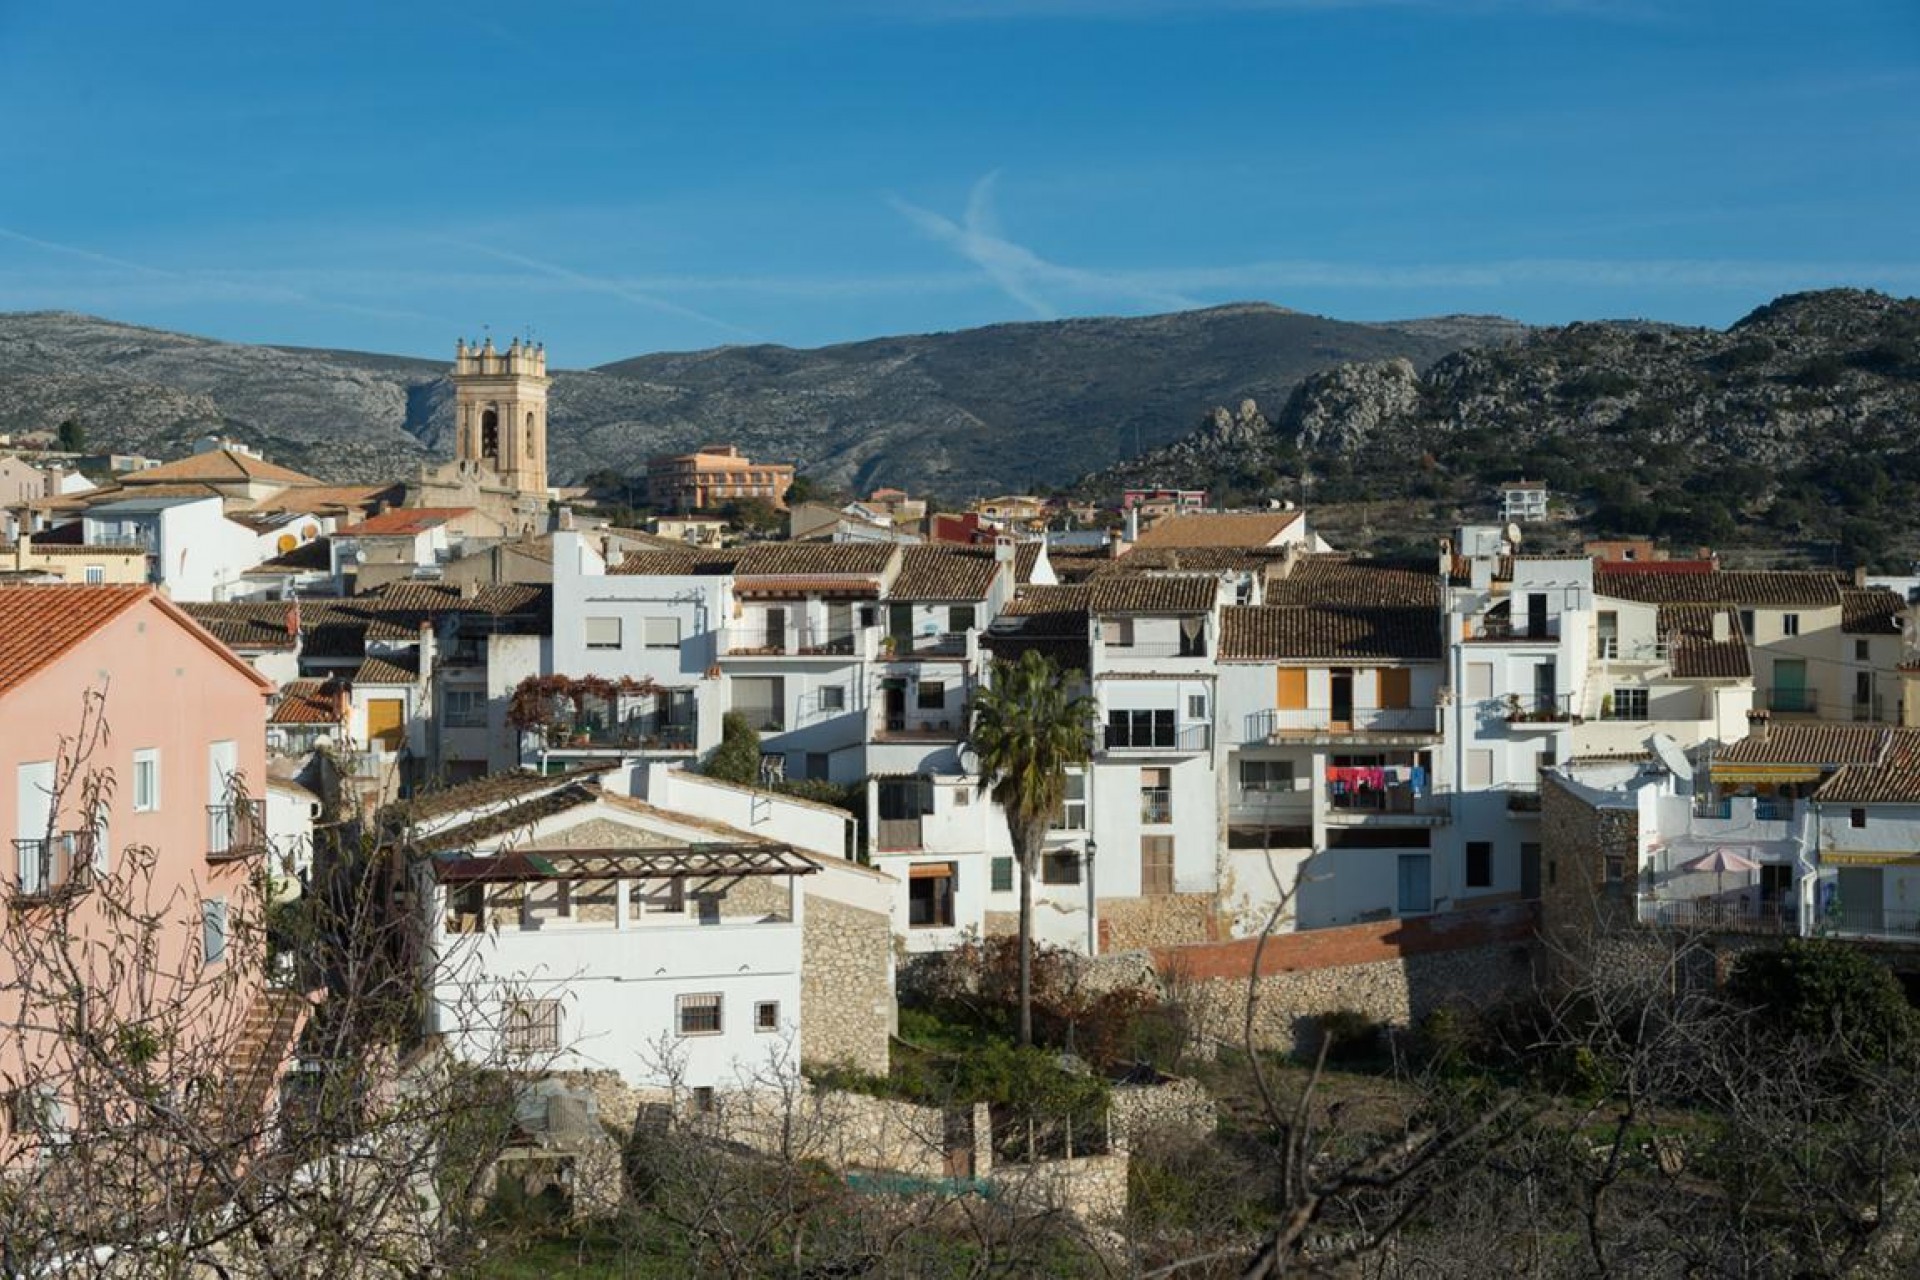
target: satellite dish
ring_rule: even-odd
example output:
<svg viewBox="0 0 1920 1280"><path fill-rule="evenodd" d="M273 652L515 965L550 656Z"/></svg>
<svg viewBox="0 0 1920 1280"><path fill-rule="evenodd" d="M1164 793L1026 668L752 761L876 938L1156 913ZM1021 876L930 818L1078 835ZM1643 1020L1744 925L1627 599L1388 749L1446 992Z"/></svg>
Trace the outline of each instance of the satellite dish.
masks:
<svg viewBox="0 0 1920 1280"><path fill-rule="evenodd" d="M1517 549L1522 540L1522 531L1520 525L1516 522L1511 522L1506 525L1503 535L1506 541L1512 546Z"/></svg>

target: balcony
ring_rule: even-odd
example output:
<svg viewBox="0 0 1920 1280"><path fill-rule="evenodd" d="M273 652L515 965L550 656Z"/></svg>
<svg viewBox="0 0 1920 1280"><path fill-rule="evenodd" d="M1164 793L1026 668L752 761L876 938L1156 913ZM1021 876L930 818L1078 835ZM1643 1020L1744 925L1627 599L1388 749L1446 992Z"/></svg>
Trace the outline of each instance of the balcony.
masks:
<svg viewBox="0 0 1920 1280"><path fill-rule="evenodd" d="M921 817L903 818L882 818L876 820L875 847L878 851L887 852L916 851L923 847Z"/></svg>
<svg viewBox="0 0 1920 1280"><path fill-rule="evenodd" d="M1442 733L1441 709L1436 706L1390 708L1355 706L1337 709L1329 707L1273 708L1247 714L1243 726L1243 743L1352 743L1364 740L1374 745L1424 745L1438 740Z"/></svg>
<svg viewBox="0 0 1920 1280"><path fill-rule="evenodd" d="M1842 906L1827 912L1815 922L1813 932L1820 936L1875 941L1920 944L1920 910L1891 910L1872 907L1849 907Z"/></svg>
<svg viewBox="0 0 1920 1280"><path fill-rule="evenodd" d="M1576 713L1573 694L1569 693L1558 694L1509 695L1503 703L1502 714L1509 725L1521 728L1530 726L1551 729L1562 725L1580 723L1582 718Z"/></svg>
<svg viewBox="0 0 1920 1280"><path fill-rule="evenodd" d="M1525 620L1516 623L1510 618L1497 613L1470 620L1464 638L1469 642L1504 643L1534 643L1541 644L1556 643L1559 638L1558 618L1550 618L1541 623L1531 625Z"/></svg>
<svg viewBox="0 0 1920 1280"><path fill-rule="evenodd" d="M1670 646L1667 639L1625 639L1615 636L1603 636L1596 639L1596 656L1602 662L1614 662L1656 664L1668 662L1670 658Z"/></svg>
<svg viewBox="0 0 1920 1280"><path fill-rule="evenodd" d="M1158 718L1143 724L1136 718L1120 722L1110 721L1104 728L1103 749L1110 753L1173 754L1203 753L1211 749L1211 724L1199 723L1178 726ZM1150 713L1157 715L1168 715L1172 713Z"/></svg>
<svg viewBox="0 0 1920 1280"><path fill-rule="evenodd" d="M1775 713L1815 715L1819 709L1818 695L1812 687L1781 687L1777 686L1764 689L1764 699L1767 709Z"/></svg>
<svg viewBox="0 0 1920 1280"><path fill-rule="evenodd" d="M882 660L897 661L948 660L963 660L969 657L969 636L974 633L962 632L939 632L911 635L888 634L881 641Z"/></svg>
<svg viewBox="0 0 1920 1280"><path fill-rule="evenodd" d="M1797 909L1784 899L1765 900L1747 894L1677 900L1642 897L1638 902L1637 917L1640 924L1689 931L1775 935L1797 934Z"/></svg>
<svg viewBox="0 0 1920 1280"><path fill-rule="evenodd" d="M1108 660L1185 658L1190 659L1204 659L1209 656L1203 636L1189 640L1119 643L1108 639L1102 646L1102 656Z"/></svg>
<svg viewBox="0 0 1920 1280"><path fill-rule="evenodd" d="M554 723L537 732L543 736L546 749L553 751L579 750L594 751L691 751L695 746L696 727L689 723L668 723L651 716L635 716L623 720L608 722L592 719L584 721Z"/></svg>
<svg viewBox="0 0 1920 1280"><path fill-rule="evenodd" d="M242 859L265 851L268 845L264 799L238 799L225 804L207 806L208 828L207 861L221 863Z"/></svg>
<svg viewBox="0 0 1920 1280"><path fill-rule="evenodd" d="M879 743L947 743L961 741L966 735L964 717L948 716L929 718L895 716L884 718L872 733L872 741Z"/></svg>
<svg viewBox="0 0 1920 1280"><path fill-rule="evenodd" d="M729 626L722 630L720 652L727 657L865 657L867 629L854 627L814 627L802 625L768 626Z"/></svg>
<svg viewBox="0 0 1920 1280"><path fill-rule="evenodd" d="M66 832L49 839L15 839L14 844L19 874L17 898L24 902L49 902L85 891L91 887L94 858L94 834L90 832Z"/></svg>
<svg viewBox="0 0 1920 1280"><path fill-rule="evenodd" d="M1439 826L1449 821L1451 814L1450 795L1416 791L1409 783L1393 783L1379 788L1365 787L1356 788L1330 782L1324 789L1325 819L1329 824L1342 826L1376 822L1394 825Z"/></svg>

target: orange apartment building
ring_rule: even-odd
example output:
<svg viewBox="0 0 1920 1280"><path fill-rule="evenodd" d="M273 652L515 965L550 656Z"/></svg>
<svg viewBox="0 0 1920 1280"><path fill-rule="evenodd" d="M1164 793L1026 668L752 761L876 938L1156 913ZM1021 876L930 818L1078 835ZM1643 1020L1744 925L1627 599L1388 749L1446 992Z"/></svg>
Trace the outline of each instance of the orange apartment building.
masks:
<svg viewBox="0 0 1920 1280"><path fill-rule="evenodd" d="M263 1108L299 1020L280 1016L287 994L269 989L254 879L265 852L265 724L272 685L152 587L142 585L44 586L0 588L0 818L11 837L0 883L0 1079L8 1123L0 1133L0 1168L73 1134L115 1124L115 1090L93 1081L75 1026L124 1037L144 1025L172 1064L221 1091L225 1100ZM251 1034L264 1023L285 1028L277 1046Z"/></svg>
<svg viewBox="0 0 1920 1280"><path fill-rule="evenodd" d="M786 495L794 480L794 466L786 464L755 463L731 444L706 446L690 454L651 458L647 468L647 502L657 511L692 511L718 506L740 499L757 498L784 509Z"/></svg>

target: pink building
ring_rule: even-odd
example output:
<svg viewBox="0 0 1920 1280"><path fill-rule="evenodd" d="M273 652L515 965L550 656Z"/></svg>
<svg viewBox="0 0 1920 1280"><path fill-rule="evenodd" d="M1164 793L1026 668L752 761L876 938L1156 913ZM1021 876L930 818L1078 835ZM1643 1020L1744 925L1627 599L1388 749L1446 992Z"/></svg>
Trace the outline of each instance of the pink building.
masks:
<svg viewBox="0 0 1920 1280"><path fill-rule="evenodd" d="M176 1071L246 1106L264 1107L284 1042L260 1082L254 1062L232 1060L261 1019L280 1024L282 998L267 989L258 897L249 887L264 854L265 724L271 684L150 586L21 586L0 589L0 816L12 841L0 872L0 1087L10 1110L0 1162L7 1163L40 1136L111 1123L129 1104L91 1076L72 1028L115 1030L118 1044L152 1043Z"/></svg>

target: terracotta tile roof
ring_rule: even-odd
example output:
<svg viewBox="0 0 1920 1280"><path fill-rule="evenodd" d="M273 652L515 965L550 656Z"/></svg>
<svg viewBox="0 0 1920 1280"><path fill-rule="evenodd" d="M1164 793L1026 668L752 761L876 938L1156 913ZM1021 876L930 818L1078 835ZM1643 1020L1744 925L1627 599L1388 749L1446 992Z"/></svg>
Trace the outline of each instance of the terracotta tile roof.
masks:
<svg viewBox="0 0 1920 1280"><path fill-rule="evenodd" d="M1710 678L1749 678L1752 674L1747 642L1742 634L1737 611L1731 607L1684 604L1669 604L1658 607L1656 629L1670 643L1669 658L1672 674L1681 679ZM1725 618L1727 639L1717 642L1712 638L1715 613Z"/></svg>
<svg viewBox="0 0 1920 1280"><path fill-rule="evenodd" d="M138 546L123 546L93 545L74 543L50 543L36 537L29 545L29 555L40 554L56 557L119 557L144 559L146 552ZM3 549L9 553L15 550L11 545Z"/></svg>
<svg viewBox="0 0 1920 1280"><path fill-rule="evenodd" d="M340 687L333 681L310 679L288 681L280 688L269 717L270 724L338 724L342 722L341 706L334 692Z"/></svg>
<svg viewBox="0 0 1920 1280"><path fill-rule="evenodd" d="M1814 798L1823 803L1875 803L1920 804L1920 730L1912 729L1886 729L1886 744L1881 760L1875 765L1849 765L1838 770L1818 789Z"/></svg>
<svg viewBox="0 0 1920 1280"><path fill-rule="evenodd" d="M853 575L879 576L893 563L898 548L891 544L866 543L770 542L751 545L739 550L736 571L742 577L786 575L804 576Z"/></svg>
<svg viewBox="0 0 1920 1280"><path fill-rule="evenodd" d="M1090 584L1089 609L1094 615L1137 614L1172 614L1185 615L1210 612L1217 601L1221 585L1219 579L1211 575L1151 577L1135 575L1100 576Z"/></svg>
<svg viewBox="0 0 1920 1280"><path fill-rule="evenodd" d="M1224 609L1220 659L1226 661L1385 660L1412 662L1438 661L1442 655L1440 611L1436 608L1392 608L1326 605L1322 606L1241 606Z"/></svg>
<svg viewBox="0 0 1920 1280"><path fill-rule="evenodd" d="M1087 670L1089 663L1089 585L1024 585L981 636L981 643L999 659L1014 660L1026 649L1036 649L1051 658L1063 670Z"/></svg>
<svg viewBox="0 0 1920 1280"><path fill-rule="evenodd" d="M1115 563L1106 552L1075 552L1049 548L1049 562L1060 583L1081 583L1089 581L1102 570Z"/></svg>
<svg viewBox="0 0 1920 1280"><path fill-rule="evenodd" d="M1264 596L1268 605L1334 605L1407 608L1439 608L1442 602L1442 586L1437 570L1431 566L1414 566L1403 562L1375 561L1338 555L1322 554L1301 557L1289 566L1284 562L1269 564Z"/></svg>
<svg viewBox="0 0 1920 1280"><path fill-rule="evenodd" d="M1181 572L1256 572L1264 569L1277 558L1272 550L1231 547L1169 547L1161 548L1137 546L1117 559L1104 559L1096 574L1158 571Z"/></svg>
<svg viewBox="0 0 1920 1280"><path fill-rule="evenodd" d="M0 591L0 695L6 694L55 661L120 614L154 595L152 587L143 585L19 585Z"/></svg>
<svg viewBox="0 0 1920 1280"><path fill-rule="evenodd" d="M501 772L451 786L423 792L389 806L381 815L389 826L425 821L517 800L576 782L598 778L614 766L604 765L585 767L551 775L528 772Z"/></svg>
<svg viewBox="0 0 1920 1280"><path fill-rule="evenodd" d="M1867 636L1901 634L1901 623L1908 611L1908 604L1900 594L1887 588L1842 588L1841 596L1843 633Z"/></svg>
<svg viewBox="0 0 1920 1280"><path fill-rule="evenodd" d="M367 486L339 486L316 483L288 487L255 502L251 510L263 512L286 512L298 514L344 514L369 509L381 502L395 503L404 495L404 486L396 484Z"/></svg>
<svg viewBox="0 0 1920 1280"><path fill-rule="evenodd" d="M878 598L881 593L880 583L876 580L847 576L830 576L782 575L753 577L742 576L735 579L734 592L739 596L789 599L814 595L827 595L843 597Z"/></svg>
<svg viewBox="0 0 1920 1280"><path fill-rule="evenodd" d="M223 643L236 650L246 652L286 651L295 648L295 639L287 627L288 604L182 602L179 607Z"/></svg>
<svg viewBox="0 0 1920 1280"><path fill-rule="evenodd" d="M1471 581L1472 556L1454 555L1450 557L1448 574L1450 586L1468 586ZM1495 582L1508 582L1512 580L1514 558L1510 554L1497 557L1493 570L1491 580Z"/></svg>
<svg viewBox="0 0 1920 1280"><path fill-rule="evenodd" d="M934 546L917 546L903 549L900 569L887 591L888 599L907 601L980 601L988 596L999 570L993 548L969 548Z"/></svg>
<svg viewBox="0 0 1920 1280"><path fill-rule="evenodd" d="M1749 570L1675 571L1650 565L1602 562L1596 566L1595 589L1599 595L1648 603L1716 603L1755 607L1840 607L1842 577L1828 570Z"/></svg>
<svg viewBox="0 0 1920 1280"><path fill-rule="evenodd" d="M570 780L554 790L538 794L500 810L461 824L438 831L414 842L414 848L420 853L433 853L469 848L490 842L496 838L531 826L541 820L594 802L601 796L598 788Z"/></svg>
<svg viewBox="0 0 1920 1280"><path fill-rule="evenodd" d="M369 657L362 661L350 678L352 684L414 684L417 679L417 659L403 660Z"/></svg>
<svg viewBox="0 0 1920 1280"><path fill-rule="evenodd" d="M630 552L618 566L608 569L611 574L647 576L713 576L731 574L737 562L737 556L726 552L684 547Z"/></svg>
<svg viewBox="0 0 1920 1280"><path fill-rule="evenodd" d="M440 526L471 512L473 508L398 508L381 513L356 524L336 531L335 537L414 536Z"/></svg>
<svg viewBox="0 0 1920 1280"><path fill-rule="evenodd" d="M1138 539L1136 546L1146 548L1189 547L1223 547L1254 548L1268 546L1301 518L1302 512L1184 514L1171 516L1158 522Z"/></svg>
<svg viewBox="0 0 1920 1280"><path fill-rule="evenodd" d="M551 587L543 584L497 584L482 587L470 598L457 586L438 583L395 582L359 596L342 599L302 598L298 604L303 656L317 658L361 658L368 640L404 643L417 640L421 624L454 614L480 614L513 623L515 631L540 634L551 627ZM180 607L229 646L239 650L283 650L292 646L285 632L290 601L267 602L184 603Z"/></svg>
<svg viewBox="0 0 1920 1280"><path fill-rule="evenodd" d="M254 482L274 482L292 486L320 486L321 481L287 467L225 448L193 455L143 471L126 473L118 477L123 484L142 486L183 481L215 483Z"/></svg>
<svg viewBox="0 0 1920 1280"><path fill-rule="evenodd" d="M1005 618L1046 618L1064 621L1071 618L1081 634L1085 634L1092 589L1084 584L1060 584L1056 585L1028 585L1020 588L1015 598L1006 605L999 616Z"/></svg>
<svg viewBox="0 0 1920 1280"><path fill-rule="evenodd" d="M1754 733L1721 749L1714 763L1745 764L1795 764L1818 766L1878 763L1888 743L1891 731L1883 726L1867 724L1811 722L1774 722L1763 735Z"/></svg>

